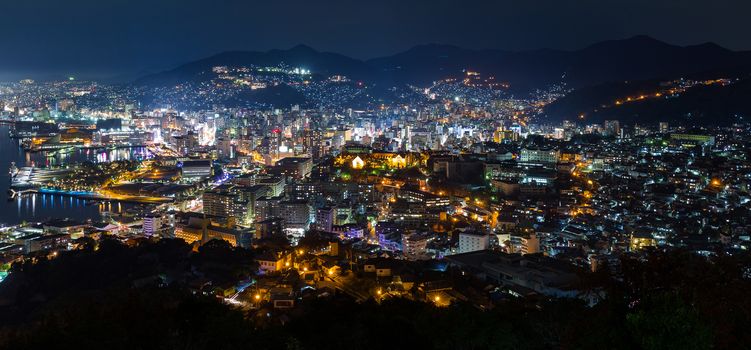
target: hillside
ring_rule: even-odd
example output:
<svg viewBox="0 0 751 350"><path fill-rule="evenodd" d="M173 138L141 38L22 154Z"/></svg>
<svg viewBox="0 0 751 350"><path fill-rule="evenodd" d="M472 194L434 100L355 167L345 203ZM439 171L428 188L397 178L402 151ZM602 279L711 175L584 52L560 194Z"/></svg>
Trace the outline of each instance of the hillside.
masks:
<svg viewBox="0 0 751 350"><path fill-rule="evenodd" d="M576 120L583 116L582 121L600 123L605 120L614 119L626 123L655 124L661 121L675 122L683 124L712 125L725 125L749 119L751 115L751 105L747 104L751 93L751 77L734 81L730 84L697 84L675 95L655 97L655 92L666 90L656 81L645 81L625 83L611 83L580 89L547 106L543 114L544 120L555 123L564 120ZM633 96L633 102L626 101L627 96ZM639 95L648 97L642 100L638 99ZM621 103L616 105L615 100Z"/></svg>

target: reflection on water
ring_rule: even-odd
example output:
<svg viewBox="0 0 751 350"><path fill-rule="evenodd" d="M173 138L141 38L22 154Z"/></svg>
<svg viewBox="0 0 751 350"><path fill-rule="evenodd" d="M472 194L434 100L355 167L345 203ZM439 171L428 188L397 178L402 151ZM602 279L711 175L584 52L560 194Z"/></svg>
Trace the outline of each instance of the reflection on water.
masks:
<svg viewBox="0 0 751 350"><path fill-rule="evenodd" d="M13 200L8 199L7 189L10 179L8 172L11 162L15 162L18 167L27 166L35 166L39 167L54 166L86 161L99 162L106 162L120 160L140 160L150 156L148 150L140 147L134 148L110 149L74 149L31 153L23 151L19 146L17 140L13 140L8 136L9 126L0 124L0 224L10 225L25 222L33 222L42 221L48 218L69 218L77 220L99 219L104 212L119 213L126 209L126 205L116 202L93 202L78 198L56 194L42 194L26 195Z"/></svg>
<svg viewBox="0 0 751 350"><path fill-rule="evenodd" d="M14 200L5 202L15 207L14 216L18 221L7 220L8 215L7 211L1 214L5 222L9 224L17 223L25 221L30 222L42 221L51 218L69 218L77 220L97 219L104 213L109 213L118 214L123 212L124 206L119 202L99 202L68 196L54 194L35 194L24 196Z"/></svg>
<svg viewBox="0 0 751 350"><path fill-rule="evenodd" d="M24 162L17 162L17 166L36 166L41 167L54 166L89 161L98 163L125 160L141 160L146 158L150 155L147 149L142 147L137 147L133 148L103 149L71 149L31 153L20 150L24 157Z"/></svg>

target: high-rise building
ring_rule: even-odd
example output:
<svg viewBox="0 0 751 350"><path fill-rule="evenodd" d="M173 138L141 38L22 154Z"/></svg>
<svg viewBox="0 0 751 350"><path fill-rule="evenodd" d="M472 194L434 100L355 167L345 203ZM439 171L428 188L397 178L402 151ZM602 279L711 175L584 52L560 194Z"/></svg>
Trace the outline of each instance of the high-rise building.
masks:
<svg viewBox="0 0 751 350"><path fill-rule="evenodd" d="M263 185L241 186L226 184L218 187L212 190L204 192L203 199L204 213L210 215L235 218L238 224L243 225L247 225L251 223L256 215L256 201L269 195L269 188Z"/></svg>
<svg viewBox="0 0 751 350"><path fill-rule="evenodd" d="M315 229L327 232L331 232L335 221L335 217L337 213L337 207L326 206L326 207L319 208L316 210Z"/></svg>
<svg viewBox="0 0 751 350"><path fill-rule="evenodd" d="M145 236L153 236L158 233L161 229L162 225L162 220L161 216L152 214L144 216L143 221L142 229Z"/></svg>
<svg viewBox="0 0 751 350"><path fill-rule="evenodd" d="M405 257L410 260L424 260L430 258L427 253L427 245L431 238L428 235L420 233L402 234L402 250Z"/></svg>
<svg viewBox="0 0 751 350"><path fill-rule="evenodd" d="M278 217L284 219L287 229L305 230L308 229L311 221L311 208L307 201L289 201L280 204L278 208L279 212Z"/></svg>
<svg viewBox="0 0 751 350"><path fill-rule="evenodd" d="M235 215L235 207L234 203L239 200L239 196L231 191L230 186L224 185L203 193L203 210L205 214L209 215L227 217Z"/></svg>
<svg viewBox="0 0 751 350"><path fill-rule="evenodd" d="M478 233L472 232L464 232L459 234L459 253L466 253L475 251L484 250L488 249L490 245L489 235L485 234Z"/></svg>
<svg viewBox="0 0 751 350"><path fill-rule="evenodd" d="M621 129L620 124L618 120L605 120L604 123L604 134L607 136L614 136L618 137L621 133Z"/></svg>
<svg viewBox="0 0 751 350"><path fill-rule="evenodd" d="M540 250L540 242L538 238L534 232L528 235L510 235L510 247L513 253L530 254L538 253Z"/></svg>

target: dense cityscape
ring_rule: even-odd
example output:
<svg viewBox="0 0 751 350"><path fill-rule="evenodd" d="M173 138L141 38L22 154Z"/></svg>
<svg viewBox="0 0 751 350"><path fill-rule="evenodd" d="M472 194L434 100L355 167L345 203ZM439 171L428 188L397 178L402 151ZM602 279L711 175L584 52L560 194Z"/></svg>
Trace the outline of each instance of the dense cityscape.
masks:
<svg viewBox="0 0 751 350"><path fill-rule="evenodd" d="M0 161L5 197L0 208L0 348L46 348L61 344L76 348L305 349L349 348L476 349L737 349L749 347L751 263L751 55L709 45L675 46L642 36L594 44L581 50L475 51L431 44L373 60L359 60L303 46L265 52L229 52L121 82L72 75L47 79L25 78L0 82ZM631 65L624 55L654 55L653 61Z"/></svg>

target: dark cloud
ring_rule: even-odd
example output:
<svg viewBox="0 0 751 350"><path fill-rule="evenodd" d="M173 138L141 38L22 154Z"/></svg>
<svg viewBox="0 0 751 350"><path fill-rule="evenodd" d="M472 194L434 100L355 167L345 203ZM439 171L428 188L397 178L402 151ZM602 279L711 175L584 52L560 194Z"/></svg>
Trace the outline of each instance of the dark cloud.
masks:
<svg viewBox="0 0 751 350"><path fill-rule="evenodd" d="M36 75L70 73L98 76L162 69L183 62L231 49L254 50L285 48L304 43L321 50L338 52L360 58L368 58L395 53L420 43L435 42L474 48L528 49L541 47L571 49L582 47L596 41L646 34L675 44L692 44L709 41L734 49L751 49L751 38L744 24L751 9L751 1L743 0L650 0L485 0L377 0L205 0L28 0L18 1L2 0L0 4L0 53L0 76Z"/></svg>

